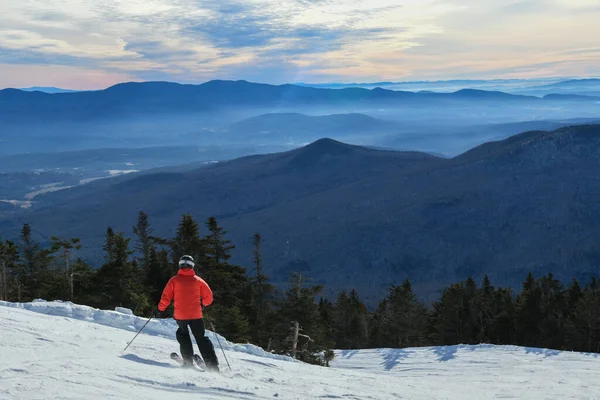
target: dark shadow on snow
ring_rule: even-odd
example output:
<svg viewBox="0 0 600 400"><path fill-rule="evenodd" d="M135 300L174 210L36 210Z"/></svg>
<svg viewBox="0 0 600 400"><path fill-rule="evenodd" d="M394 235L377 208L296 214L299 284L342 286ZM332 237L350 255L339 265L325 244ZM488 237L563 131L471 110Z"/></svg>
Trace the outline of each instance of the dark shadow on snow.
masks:
<svg viewBox="0 0 600 400"><path fill-rule="evenodd" d="M190 382L170 383L122 375L117 375L118 378L127 380L141 384L147 385L160 390L175 392L195 392L207 394L209 396L212 394L217 394L221 395L224 393L234 395L255 396L254 393L225 388L215 387L209 387ZM211 398L210 396L205 398Z"/></svg>
<svg viewBox="0 0 600 400"><path fill-rule="evenodd" d="M360 352L357 350L343 350L339 352L339 357L342 358L349 359L358 354Z"/></svg>
<svg viewBox="0 0 600 400"><path fill-rule="evenodd" d="M458 348L458 346L445 346L443 347L437 347L433 349L433 351L436 355L438 357L438 361L442 362L446 362L454 359L456 355Z"/></svg>
<svg viewBox="0 0 600 400"><path fill-rule="evenodd" d="M401 349L382 349L378 351L380 354L384 361L382 364L388 371L394 368L404 359L408 358L412 351Z"/></svg>
<svg viewBox="0 0 600 400"><path fill-rule="evenodd" d="M125 355L119 356L124 359L142 364L154 366L173 368L176 366L172 365L174 364L155 361L156 360L145 359L133 354L127 354Z"/></svg>
<svg viewBox="0 0 600 400"><path fill-rule="evenodd" d="M541 355L547 358L547 357L558 356L560 353L560 351L548 349L536 348L526 347L525 350L526 354L530 354Z"/></svg>

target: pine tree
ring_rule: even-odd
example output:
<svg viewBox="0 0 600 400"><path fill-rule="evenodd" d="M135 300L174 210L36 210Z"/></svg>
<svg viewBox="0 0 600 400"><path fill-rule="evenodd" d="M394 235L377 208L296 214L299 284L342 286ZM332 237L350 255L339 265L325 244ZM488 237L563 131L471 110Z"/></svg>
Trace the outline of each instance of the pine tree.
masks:
<svg viewBox="0 0 600 400"><path fill-rule="evenodd" d="M339 349L347 349L351 348L349 338L348 339L349 333L350 305L348 295L345 289L338 294L334 307L335 312L334 317L335 346Z"/></svg>
<svg viewBox="0 0 600 400"><path fill-rule="evenodd" d="M211 217L205 222L210 234L206 237L207 256L216 264L227 264L231 257L231 251L236 247L231 244L231 241L224 239L227 232L223 228L219 226L215 217Z"/></svg>
<svg viewBox="0 0 600 400"><path fill-rule="evenodd" d="M493 305L492 309L493 319L491 327L488 334L491 342L500 345L514 343L515 331L515 306L513 296L511 289L498 288L494 294L492 303Z"/></svg>
<svg viewBox="0 0 600 400"><path fill-rule="evenodd" d="M213 216L206 221L209 228L209 234L204 239L207 256L205 267L206 276L210 278L217 290L234 297L242 296L248 300L251 299L243 294L247 292L249 282L244 268L230 264L232 246L230 240L225 238L226 231L218 225Z"/></svg>
<svg viewBox="0 0 600 400"><path fill-rule="evenodd" d="M167 250L157 251L155 247L152 247L149 255L142 268L142 273L144 277L144 283L147 289L148 294L153 304L157 304L160 300L163 290L170 278L170 273L172 269Z"/></svg>
<svg viewBox="0 0 600 400"><path fill-rule="evenodd" d="M495 313L494 312L494 296L495 290L490 281L488 276L485 274L481 288L476 299L477 304L474 308L475 315L474 316L475 320L474 321L476 329L476 335L478 343L487 343L491 341L491 336L490 331L493 325Z"/></svg>
<svg viewBox="0 0 600 400"><path fill-rule="evenodd" d="M39 243L35 242L32 238L32 231L30 225L26 223L23 226L21 232L21 242L20 249L22 265L21 271L18 275L20 280L18 284L19 301L30 300L47 297L45 292L49 285L48 267L52 259L49 250L42 249Z"/></svg>
<svg viewBox="0 0 600 400"><path fill-rule="evenodd" d="M583 295L583 290L582 292L581 286L578 280L574 278L572 281L567 294L568 310L574 310L577 305L581 299Z"/></svg>
<svg viewBox="0 0 600 400"><path fill-rule="evenodd" d="M209 312L215 324L220 326L220 333L239 341L246 341L251 336L249 320L254 318L254 310L252 306L252 288L245 268L228 263L231 258L230 251L234 248L229 240L225 238L227 232L219 226L215 218L211 217L206 222L209 231L208 235L200 239L203 255L197 273L207 281L213 292L214 302Z"/></svg>
<svg viewBox="0 0 600 400"><path fill-rule="evenodd" d="M570 286L566 292L566 302L567 302L564 331L565 339L565 347L571 350L582 351L581 335L579 331L578 331L576 314L583 298L584 293L578 280L574 278L572 281Z"/></svg>
<svg viewBox="0 0 600 400"><path fill-rule="evenodd" d="M137 238L135 246L135 250L138 255L137 260L142 272L144 284L149 297L153 304L157 304L159 302L162 292L172 273L173 269L168 259L168 253L164 250L157 250L156 242L159 240L153 236L154 229L151 227L148 216L145 212L140 211L138 215L137 224L133 227L133 231Z"/></svg>
<svg viewBox="0 0 600 400"><path fill-rule="evenodd" d="M369 332L367 308L359 298L358 293L353 289L348 296L347 291L342 291L338 296L334 307L335 311L334 316L335 338L336 336L335 344L336 348L343 349L355 349L365 347L368 343Z"/></svg>
<svg viewBox="0 0 600 400"><path fill-rule="evenodd" d="M568 333L568 341L575 351L592 352L600 352L600 292L597 281L594 277L583 291L582 295L572 315Z"/></svg>
<svg viewBox="0 0 600 400"><path fill-rule="evenodd" d="M147 265L151 257L151 253L156 253L156 248L152 234L153 230L150 225L148 216L144 211L140 211L138 215L137 224L133 227L133 231L137 238L135 246L135 250L142 256L137 258L143 270L149 269Z"/></svg>
<svg viewBox="0 0 600 400"><path fill-rule="evenodd" d="M51 254L59 253L58 259L61 259L64 264L64 275L68 284L68 300L73 301L74 299L74 284L75 276L71 260L73 250L77 250L81 248L80 239L78 238L72 238L70 239L51 236Z"/></svg>
<svg viewBox="0 0 600 400"><path fill-rule="evenodd" d="M518 345L533 347L540 347L541 341L541 329L542 309L541 298L542 296L538 281L536 281L531 272L529 273L523 285L523 289L516 301L515 319L516 325L516 340Z"/></svg>
<svg viewBox="0 0 600 400"><path fill-rule="evenodd" d="M321 329L323 333L323 338L324 340L323 345L327 348L338 348L335 341L336 333L336 329L335 324L336 320L335 315L336 317L335 307L333 303L327 299L321 298L319 302L318 308L320 316L321 325ZM328 362L326 353L325 358L326 364ZM330 358L333 359L333 356Z"/></svg>
<svg viewBox="0 0 600 400"><path fill-rule="evenodd" d="M347 335L349 338L349 348L358 349L366 347L368 343L369 339L368 312L366 307L359 297L355 289L351 290L348 300L350 315L348 323L348 330Z"/></svg>
<svg viewBox="0 0 600 400"><path fill-rule="evenodd" d="M99 301L102 307L113 307L117 306L130 308L132 310L141 312L148 309L150 305L144 291L141 282L141 273L134 263L128 258L134 253L129 248L130 239L124 237L123 233L116 234L113 230L109 228L106 235L106 242L104 246L105 252L105 264L97 271L97 284L100 291Z"/></svg>
<svg viewBox="0 0 600 400"><path fill-rule="evenodd" d="M321 293L323 287L319 285L304 287L304 277L300 274L292 274L289 288L285 293L277 313L278 324L274 341L276 351L287 354L295 353L296 357L303 361L318 364L324 363L319 353L325 349L322 328L320 317L319 308L315 301L315 297ZM294 339L298 339L297 352L293 348ZM299 338L294 338L294 331L300 334Z"/></svg>
<svg viewBox="0 0 600 400"><path fill-rule="evenodd" d="M0 300L9 301L16 298L16 290L17 284L20 280L18 267L19 259L18 248L13 242L7 241L0 241Z"/></svg>
<svg viewBox="0 0 600 400"><path fill-rule="evenodd" d="M567 322L567 299L563 286L551 273L546 276L541 278L539 282L541 295L540 300L541 313L540 324L540 345L546 348L563 349L565 338L565 325Z"/></svg>
<svg viewBox="0 0 600 400"><path fill-rule="evenodd" d="M73 283L73 302L80 304L95 305L98 303L97 296L97 290L95 282L96 272L85 262L82 259L78 258L73 263L71 267L74 278Z"/></svg>
<svg viewBox="0 0 600 400"><path fill-rule="evenodd" d="M418 301L413 291L410 281L406 280L401 286L392 286L389 296L380 302L372 319L371 326L371 345L377 347L390 347L399 348L417 346L421 346L427 343L426 333L427 329L428 312L425 306Z"/></svg>
<svg viewBox="0 0 600 400"><path fill-rule="evenodd" d="M256 233L253 239L254 276L249 279L252 286L254 310L255 317L253 323L253 340L260 345L264 346L268 345L269 328L267 322L270 311L269 302L274 291L274 286L268 283L269 279L263 272L261 248L261 238L260 234Z"/></svg>
<svg viewBox="0 0 600 400"><path fill-rule="evenodd" d="M105 233L105 242L103 246L105 263L110 263L114 261L115 253L115 236L116 236L112 227L108 227Z"/></svg>
<svg viewBox="0 0 600 400"><path fill-rule="evenodd" d="M176 274L178 270L178 262L183 255L189 255L193 257L197 265L204 265L206 262L206 246L200 236L200 231L198 223L193 218L190 214L184 214L181 219L178 227L176 231L176 237L171 240L163 241L163 244L168 244L171 250L171 255L173 263L173 267L172 274Z"/></svg>
<svg viewBox="0 0 600 400"><path fill-rule="evenodd" d="M466 287L464 282L454 284L444 290L441 298L438 302L434 303L432 315L432 332L436 345L450 345L460 343L469 344L474 342L473 334L474 330L474 321L471 304L473 299L471 296L474 289L472 285Z"/></svg>

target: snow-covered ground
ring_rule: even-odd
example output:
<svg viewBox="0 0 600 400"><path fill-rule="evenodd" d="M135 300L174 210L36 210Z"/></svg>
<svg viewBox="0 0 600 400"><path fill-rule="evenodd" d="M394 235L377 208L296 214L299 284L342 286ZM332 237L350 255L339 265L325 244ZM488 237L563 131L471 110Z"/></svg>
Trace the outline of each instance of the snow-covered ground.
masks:
<svg viewBox="0 0 600 400"><path fill-rule="evenodd" d="M145 321L130 314L128 310L102 311L83 306L57 302L39 302L20 304L0 302L0 399L180 399L191 398L214 399L507 399L600 399L600 356L505 346L463 346L411 349L381 349L338 352L331 368L311 366L280 356L272 355L252 345L237 345L220 338L233 369L228 371L214 334L210 334L221 360L222 374L203 373L196 370L183 370L168 358L169 353L179 349L174 337L175 326L172 320L152 321L126 352L122 350Z"/></svg>

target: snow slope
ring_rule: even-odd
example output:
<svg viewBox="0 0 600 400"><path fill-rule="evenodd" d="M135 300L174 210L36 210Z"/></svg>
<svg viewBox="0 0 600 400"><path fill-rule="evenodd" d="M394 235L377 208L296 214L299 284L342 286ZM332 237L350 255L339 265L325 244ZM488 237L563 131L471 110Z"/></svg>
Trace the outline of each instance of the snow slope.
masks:
<svg viewBox="0 0 600 400"><path fill-rule="evenodd" d="M284 357L270 354L255 346L232 344L220 338L234 371L228 371L214 335L209 334L216 347L224 373L220 375L178 368L168 357L169 352L179 350L174 337L175 326L172 320L152 321L126 352L121 351L145 321L130 314L129 310L106 311L60 302L39 302L20 304L0 302L0 399L184 399L188 398L217 399L530 399L600 399L600 356L505 346L463 346L411 349L381 349L338 352L331 369L306 365Z"/></svg>

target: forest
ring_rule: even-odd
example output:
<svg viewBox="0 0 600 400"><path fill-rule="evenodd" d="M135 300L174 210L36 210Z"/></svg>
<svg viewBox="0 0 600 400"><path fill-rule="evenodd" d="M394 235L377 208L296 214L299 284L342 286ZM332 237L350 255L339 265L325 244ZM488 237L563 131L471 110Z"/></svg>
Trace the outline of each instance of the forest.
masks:
<svg viewBox="0 0 600 400"><path fill-rule="evenodd" d="M166 282L177 273L179 258L186 253L196 260L196 271L212 288L215 300L206 313L218 332L233 342L255 344L275 353L292 355L305 362L327 365L333 356L331 349L394 348L484 343L600 353L600 286L596 278L582 283L574 279L565 286L550 273L538 278L529 273L518 293L509 288L495 287L487 276L479 283L470 278L444 288L439 299L431 304L425 304L414 294L409 280L389 288L389 294L372 310L367 307L356 290L343 290L334 298L324 298L322 285L313 284L309 276L291 273L288 288L275 288L264 272L260 233L253 236L253 264L248 266L233 265L230 261L234 245L227 237L227 233L214 217L208 218L202 226L188 214L182 215L174 238L155 237L147 214L140 211L131 236L106 228L103 259L92 265L76 256L82 244L79 238L50 237L46 246L32 240L32 225L24 224L18 241L0 240L0 301L26 302L37 299L70 301L103 309L130 308L136 315L149 317L155 310ZM293 345L295 335L298 347Z"/></svg>

